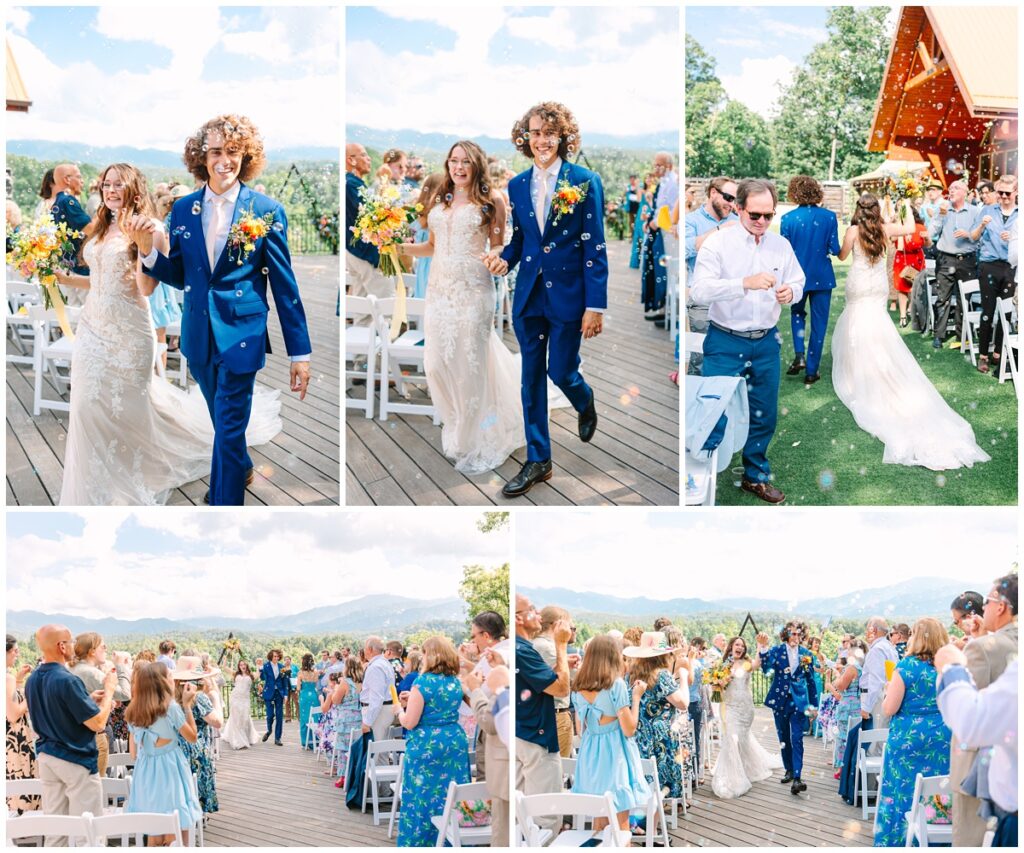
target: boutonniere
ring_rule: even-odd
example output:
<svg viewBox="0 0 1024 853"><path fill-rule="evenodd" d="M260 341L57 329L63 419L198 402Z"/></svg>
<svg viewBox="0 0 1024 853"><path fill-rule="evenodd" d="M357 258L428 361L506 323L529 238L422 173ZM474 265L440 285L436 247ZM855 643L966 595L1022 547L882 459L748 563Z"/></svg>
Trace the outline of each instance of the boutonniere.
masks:
<svg viewBox="0 0 1024 853"><path fill-rule="evenodd" d="M275 224L273 212L269 212L260 217L255 216L251 205L231 227L228 233L227 243L229 260L236 260L239 267L245 261L255 248L256 241L265 236Z"/></svg>
<svg viewBox="0 0 1024 853"><path fill-rule="evenodd" d="M809 666L812 662L811 656L801 656L800 660L802 665Z"/></svg>
<svg viewBox="0 0 1024 853"><path fill-rule="evenodd" d="M572 214L578 204L585 200L589 189L589 180L577 185L570 184L565 178L558 182L552 201L552 210L556 213L552 224L557 224L562 216Z"/></svg>

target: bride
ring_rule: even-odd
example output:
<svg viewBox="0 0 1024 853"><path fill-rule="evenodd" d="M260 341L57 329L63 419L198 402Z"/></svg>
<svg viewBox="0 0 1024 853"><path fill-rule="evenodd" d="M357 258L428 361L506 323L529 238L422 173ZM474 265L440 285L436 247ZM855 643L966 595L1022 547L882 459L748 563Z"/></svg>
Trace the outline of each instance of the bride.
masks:
<svg viewBox="0 0 1024 853"><path fill-rule="evenodd" d="M713 770L712 788L716 796L723 799L737 798L746 793L754 782L768 780L773 769L782 768L781 755L770 753L758 742L751 732L754 710L750 679L751 672L760 668L760 658L756 653L752 662L748 656L747 645L742 638L736 637L726 646L725 657L732 667L732 677L722 693L722 745Z"/></svg>
<svg viewBox="0 0 1024 853"><path fill-rule="evenodd" d="M493 278L480 259L489 246L500 248L504 241L507 208L502 195L486 186L487 162L483 150L471 141L459 141L447 153L445 178L436 196L428 202L425 214L430 236L426 243L403 245L402 254L414 257L432 257L426 296L425 331L425 372L432 400L443 422L442 443L444 454L455 461L455 469L468 474L482 473L500 466L514 450L525 445L518 359L504 346L494 327L496 295Z"/></svg>
<svg viewBox="0 0 1024 853"><path fill-rule="evenodd" d="M124 163L111 165L101 175L102 200L94 220L89 225L81 254L90 271L88 276L57 274L59 283L89 291L77 325L72 357L70 417L65 452L60 505L163 505L174 488L209 474L214 432L210 415L201 394L183 392L155 374L156 340L148 299L158 282L142 273L137 247L126 238L121 226L135 213L154 214L144 177L136 168ZM246 436L251 444L265 443L281 430L279 393L256 392ZM153 242L166 253L168 236L158 228Z"/></svg>
<svg viewBox="0 0 1024 853"><path fill-rule="evenodd" d="M878 198L866 192L859 199L838 258L854 257L846 280L846 305L836 325L832 340L833 385L840 400L851 411L859 427L884 442L883 462L941 470L968 467L991 458L977 445L971 425L949 406L922 370L884 309L889 291L885 249L892 238L913 234L913 224L883 222Z"/></svg>
<svg viewBox="0 0 1024 853"><path fill-rule="evenodd" d="M227 722L221 733L222 740L234 749L243 749L255 744L259 737L251 717L250 693L253 681L251 671L247 662L240 659L234 678L234 685L229 697L229 714Z"/></svg>

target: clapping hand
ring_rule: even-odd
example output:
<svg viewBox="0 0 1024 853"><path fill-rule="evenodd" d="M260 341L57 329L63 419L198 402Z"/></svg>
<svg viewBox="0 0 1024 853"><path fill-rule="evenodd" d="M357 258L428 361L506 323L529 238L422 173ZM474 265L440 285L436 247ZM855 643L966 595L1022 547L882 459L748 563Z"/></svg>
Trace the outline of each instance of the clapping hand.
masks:
<svg viewBox="0 0 1024 853"><path fill-rule="evenodd" d="M20 683L24 681L31 672L33 668L31 664L25 663L19 669L16 678L16 682Z"/></svg>
<svg viewBox="0 0 1024 853"><path fill-rule="evenodd" d="M487 686L492 694L497 694L498 691L509 686L509 671L506 666L502 665L494 667L488 675L486 681Z"/></svg>
<svg viewBox="0 0 1024 853"><path fill-rule="evenodd" d="M940 672L945 667L953 664L966 665L966 658L961 649L954 644L950 643L942 647L936 652L934 660L934 666L936 670Z"/></svg>
<svg viewBox="0 0 1024 853"><path fill-rule="evenodd" d="M471 693L482 686L483 682L483 678L476 669L465 674L462 679L462 683L464 688L467 693Z"/></svg>
<svg viewBox="0 0 1024 853"><path fill-rule="evenodd" d="M992 220L992 218L990 215L986 215L982 218L981 223L983 226L987 226Z"/></svg>
<svg viewBox="0 0 1024 853"><path fill-rule="evenodd" d="M564 619L560 619L555 622L553 629L553 638L557 645L566 645L572 637L572 630L568 620Z"/></svg>
<svg viewBox="0 0 1024 853"><path fill-rule="evenodd" d="M970 233L964 229L956 229L953 233L953 237L961 239L966 239L970 237Z"/></svg>
<svg viewBox="0 0 1024 853"><path fill-rule="evenodd" d="M642 680L636 680L632 686L632 694L634 701L644 694L647 688L647 683Z"/></svg>
<svg viewBox="0 0 1024 853"><path fill-rule="evenodd" d="M491 667L505 666L505 660L497 650L492 647L487 649L483 653L483 657Z"/></svg>
<svg viewBox="0 0 1024 853"><path fill-rule="evenodd" d="M117 685L118 675L115 666L110 666L105 675L103 684L104 692L111 693Z"/></svg>
<svg viewBox="0 0 1024 853"><path fill-rule="evenodd" d="M197 685L193 682L187 682L182 689L182 705L187 708L194 704L197 693Z"/></svg>
<svg viewBox="0 0 1024 853"><path fill-rule="evenodd" d="M399 702L403 709L407 707L407 703L411 692L406 690L399 693Z"/></svg>
<svg viewBox="0 0 1024 853"><path fill-rule="evenodd" d="M508 264L496 249L482 255L481 260L492 275L502 276L506 274L508 270Z"/></svg>

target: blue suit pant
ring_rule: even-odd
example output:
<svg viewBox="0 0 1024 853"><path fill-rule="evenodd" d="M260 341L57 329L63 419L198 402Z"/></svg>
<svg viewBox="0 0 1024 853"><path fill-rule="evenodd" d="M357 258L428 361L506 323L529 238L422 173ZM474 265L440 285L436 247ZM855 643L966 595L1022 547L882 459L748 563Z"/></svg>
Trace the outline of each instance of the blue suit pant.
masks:
<svg viewBox="0 0 1024 853"><path fill-rule="evenodd" d="M750 415L749 433L743 451L744 476L751 482L768 482L771 477L770 466L766 455L768 446L774 435L777 421L781 345L777 331L773 330L758 340L748 339L722 331L714 326L710 326L704 343L703 376L741 376L746 380Z"/></svg>
<svg viewBox="0 0 1024 853"><path fill-rule="evenodd" d="M214 428L214 441L211 465L210 488L210 505L242 506L244 502L245 480L252 463L248 453L245 435L250 416L256 373L233 373L225 367L217 355L208 364L200 365L190 362L189 367L207 402Z"/></svg>
<svg viewBox="0 0 1024 853"><path fill-rule="evenodd" d="M818 374L830 312L831 289L805 291L800 300L791 306L791 326L794 350L797 355L803 355L805 351L806 323L809 301L810 305L811 325L810 337L806 342L806 371L807 375Z"/></svg>
<svg viewBox="0 0 1024 853"><path fill-rule="evenodd" d="M275 741L280 741L282 737L284 715L283 714L283 708L284 696L276 692L272 697L264 697L266 710L267 732L270 733L273 727Z"/></svg>
<svg viewBox="0 0 1024 853"><path fill-rule="evenodd" d="M781 747L781 751L784 767L797 778L801 777L803 758L804 714L797 710L787 713L774 710L773 715L778 737Z"/></svg>

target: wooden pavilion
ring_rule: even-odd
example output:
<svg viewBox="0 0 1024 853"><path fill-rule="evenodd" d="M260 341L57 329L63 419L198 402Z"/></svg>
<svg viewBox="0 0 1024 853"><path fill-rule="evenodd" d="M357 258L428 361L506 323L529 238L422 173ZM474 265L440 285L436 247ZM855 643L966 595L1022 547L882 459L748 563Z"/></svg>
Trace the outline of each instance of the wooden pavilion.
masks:
<svg viewBox="0 0 1024 853"><path fill-rule="evenodd" d="M21 112L28 112L32 102L29 98L10 46L10 42L5 40L6 50L6 72L5 76L6 84L6 111Z"/></svg>
<svg viewBox="0 0 1024 853"><path fill-rule="evenodd" d="M1018 103L1017 6L962 6L911 6L901 7L867 144L868 151L884 152L889 160L925 161L944 184L968 174L971 181L1017 173L1017 121Z"/></svg>

